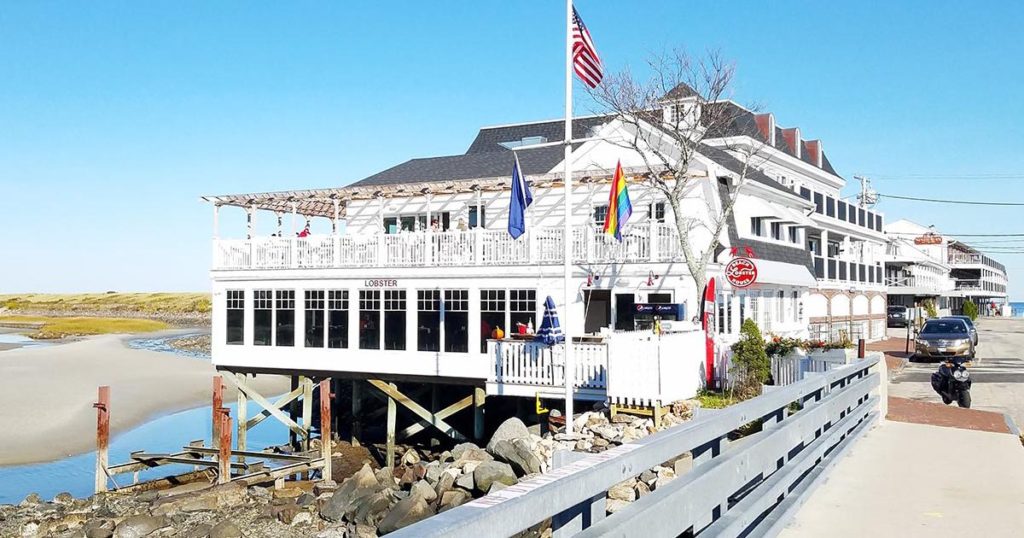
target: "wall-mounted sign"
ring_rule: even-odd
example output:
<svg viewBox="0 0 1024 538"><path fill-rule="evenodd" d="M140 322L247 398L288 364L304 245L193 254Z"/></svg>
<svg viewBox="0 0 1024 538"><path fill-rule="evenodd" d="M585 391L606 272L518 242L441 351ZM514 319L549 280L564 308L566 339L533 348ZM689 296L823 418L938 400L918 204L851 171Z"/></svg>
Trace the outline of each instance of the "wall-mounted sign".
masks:
<svg viewBox="0 0 1024 538"><path fill-rule="evenodd" d="M364 282L364 286L368 288L374 288L397 287L398 283L397 279L365 279Z"/></svg>
<svg viewBox="0 0 1024 538"><path fill-rule="evenodd" d="M737 257L730 261L725 268L725 276L727 281L735 288L745 288L756 282L758 273L756 265L751 259L743 257Z"/></svg>
<svg viewBox="0 0 1024 538"><path fill-rule="evenodd" d="M917 245L938 245L942 244L942 236L930 233L914 238L914 243Z"/></svg>

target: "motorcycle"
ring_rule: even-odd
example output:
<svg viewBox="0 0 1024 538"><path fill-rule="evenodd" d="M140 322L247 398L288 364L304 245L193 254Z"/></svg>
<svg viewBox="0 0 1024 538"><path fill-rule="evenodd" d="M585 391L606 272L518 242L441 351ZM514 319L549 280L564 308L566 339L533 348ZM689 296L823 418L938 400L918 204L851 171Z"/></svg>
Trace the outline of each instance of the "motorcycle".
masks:
<svg viewBox="0 0 1024 538"><path fill-rule="evenodd" d="M954 401L962 408L971 408L971 396L970 391L972 380L967 367L971 362L965 358L951 358L940 364L938 370L931 377L931 384L933 388L940 396L944 404L948 405Z"/></svg>

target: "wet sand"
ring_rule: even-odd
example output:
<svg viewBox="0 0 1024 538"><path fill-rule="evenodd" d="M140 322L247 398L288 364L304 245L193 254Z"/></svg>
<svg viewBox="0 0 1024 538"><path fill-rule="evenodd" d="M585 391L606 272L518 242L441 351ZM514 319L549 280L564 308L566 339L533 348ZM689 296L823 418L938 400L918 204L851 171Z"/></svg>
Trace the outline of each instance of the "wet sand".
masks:
<svg viewBox="0 0 1024 538"><path fill-rule="evenodd" d="M0 354L0 466L48 461L92 450L95 445L96 413L92 406L96 399L98 385L111 386L111 427L113 436L159 415L210 404L212 376L217 372L209 362L175 355L126 347L123 335L102 335L61 345L8 350ZM288 391L288 379L278 376L258 376L253 383L262 394L276 394ZM234 398L234 391L225 391L225 399Z"/></svg>

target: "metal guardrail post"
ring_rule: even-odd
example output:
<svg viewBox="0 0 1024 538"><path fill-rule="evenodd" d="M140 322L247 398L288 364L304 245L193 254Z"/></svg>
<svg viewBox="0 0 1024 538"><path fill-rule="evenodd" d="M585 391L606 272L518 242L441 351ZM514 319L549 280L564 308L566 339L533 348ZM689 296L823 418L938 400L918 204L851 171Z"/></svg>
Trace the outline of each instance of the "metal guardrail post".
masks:
<svg viewBox="0 0 1024 538"><path fill-rule="evenodd" d="M593 525L606 517L606 505L605 494L601 493L577 505L571 509L555 515L552 519L553 538L563 538L570 537ZM585 458L586 454L565 450L559 450L554 453L553 462L553 469L564 468Z"/></svg>

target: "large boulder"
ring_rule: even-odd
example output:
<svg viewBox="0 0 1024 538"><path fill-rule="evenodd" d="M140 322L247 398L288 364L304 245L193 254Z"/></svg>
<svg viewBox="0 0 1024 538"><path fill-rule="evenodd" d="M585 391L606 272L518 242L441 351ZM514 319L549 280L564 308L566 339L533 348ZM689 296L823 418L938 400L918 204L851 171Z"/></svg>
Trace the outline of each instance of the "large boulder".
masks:
<svg viewBox="0 0 1024 538"><path fill-rule="evenodd" d="M113 538L142 538L149 535L158 529L167 526L167 519L161 516L141 515L137 515L128 518L120 522L116 527L113 534Z"/></svg>
<svg viewBox="0 0 1024 538"><path fill-rule="evenodd" d="M327 520L336 522L342 520L346 513L350 513L358 508L357 503L360 499L375 494L384 489L389 489L380 484L369 465L364 465L360 470L341 484L338 489L320 508L320 516Z"/></svg>
<svg viewBox="0 0 1024 538"><path fill-rule="evenodd" d="M454 490L445 492L440 501L438 511L442 512L463 504L472 498L468 492L461 490ZM501 484L496 482L495 484Z"/></svg>
<svg viewBox="0 0 1024 538"><path fill-rule="evenodd" d="M521 439L530 440L530 432L522 421L514 416L504 421L497 429L488 443L486 448L488 452L493 452L493 447L495 443L502 441L511 441L515 439Z"/></svg>
<svg viewBox="0 0 1024 538"><path fill-rule="evenodd" d="M410 495L418 495L428 502L434 501L437 497L437 493L427 480L422 480L415 483L410 490Z"/></svg>
<svg viewBox="0 0 1024 538"><path fill-rule="evenodd" d="M492 454L498 459L511 465L519 476L541 472L541 460L530 448L529 439L514 439L512 440L501 440L494 443L490 448Z"/></svg>
<svg viewBox="0 0 1024 538"><path fill-rule="evenodd" d="M461 458L464 453L469 450L480 450L480 447L474 443L470 442L465 442L456 445L451 451L452 457L457 460Z"/></svg>
<svg viewBox="0 0 1024 538"><path fill-rule="evenodd" d="M410 525L433 515L434 511L427 502L418 496L413 495L398 502L384 518L382 519L377 527L380 534L386 534Z"/></svg>
<svg viewBox="0 0 1024 538"><path fill-rule="evenodd" d="M224 520L210 529L209 534L209 538L241 538L242 536L241 530L230 520Z"/></svg>
<svg viewBox="0 0 1024 538"><path fill-rule="evenodd" d="M510 465L506 463L494 461L484 462L477 466L473 473L474 483L477 490L484 493L489 491L493 483L500 482L506 485L514 485L517 481L515 473Z"/></svg>

